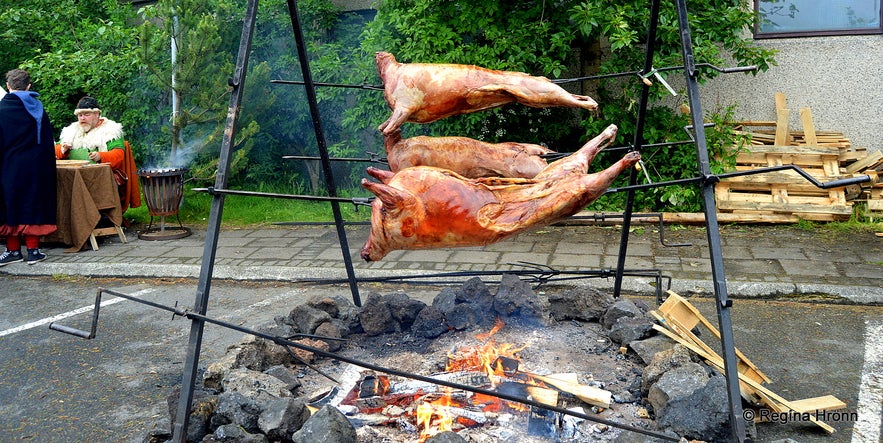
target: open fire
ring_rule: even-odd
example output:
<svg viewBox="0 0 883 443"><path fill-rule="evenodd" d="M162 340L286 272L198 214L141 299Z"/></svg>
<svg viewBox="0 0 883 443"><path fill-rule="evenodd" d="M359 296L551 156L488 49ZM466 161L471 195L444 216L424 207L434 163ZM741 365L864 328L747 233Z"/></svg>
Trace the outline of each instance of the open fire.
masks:
<svg viewBox="0 0 883 443"><path fill-rule="evenodd" d="M489 425L516 425L520 421L529 435L554 436L556 416L549 411L487 394L454 389L412 380L391 381L389 376L366 371L342 400L339 406L352 408L349 414L374 425L388 425L403 426L402 417L420 434L418 443L445 431L457 431ZM596 409L609 407L612 394L602 389L579 383L576 373L539 375L524 371L519 354L530 344L498 343L493 337L505 325L499 320L489 332L474 337L482 343L475 346L459 346L448 352L444 372L431 375L433 379L449 381L472 387L501 393L551 406L558 406L560 397L574 398L594 405Z"/></svg>

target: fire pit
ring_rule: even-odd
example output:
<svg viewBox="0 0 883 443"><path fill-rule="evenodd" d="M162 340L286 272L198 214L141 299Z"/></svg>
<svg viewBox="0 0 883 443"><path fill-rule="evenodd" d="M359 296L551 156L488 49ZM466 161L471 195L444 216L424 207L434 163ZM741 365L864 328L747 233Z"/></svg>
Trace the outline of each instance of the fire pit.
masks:
<svg viewBox="0 0 883 443"><path fill-rule="evenodd" d="M167 240L183 238L191 234L190 229L181 225L179 215L179 209L183 196L183 177L188 169L182 168L173 168L169 169L155 169L138 171L141 186L151 220L147 229L139 234L139 238L145 240ZM165 223L165 217L175 215L178 221L178 227L167 227ZM154 217L159 217L159 226L155 229L153 225Z"/></svg>

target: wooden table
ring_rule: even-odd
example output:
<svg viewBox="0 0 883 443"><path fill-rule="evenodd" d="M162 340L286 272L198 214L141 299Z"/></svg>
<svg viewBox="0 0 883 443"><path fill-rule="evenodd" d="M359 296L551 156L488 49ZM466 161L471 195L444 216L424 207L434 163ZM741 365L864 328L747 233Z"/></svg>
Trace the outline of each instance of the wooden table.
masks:
<svg viewBox="0 0 883 443"><path fill-rule="evenodd" d="M64 252L79 252L90 239L93 249L97 250L96 235L118 234L123 242L127 241L121 228L122 214L117 186L113 179L111 167L107 164L71 165L57 164L57 232L43 238L44 242L59 242L72 246ZM113 225L112 227L96 229L102 215L106 216Z"/></svg>

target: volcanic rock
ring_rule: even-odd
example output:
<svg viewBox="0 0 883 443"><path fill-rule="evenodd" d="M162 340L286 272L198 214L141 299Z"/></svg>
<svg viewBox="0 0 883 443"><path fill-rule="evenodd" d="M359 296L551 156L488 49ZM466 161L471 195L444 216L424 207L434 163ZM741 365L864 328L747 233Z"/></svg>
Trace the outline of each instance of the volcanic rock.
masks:
<svg viewBox="0 0 883 443"><path fill-rule="evenodd" d="M729 420L729 404L725 377L717 375L708 379L704 385L696 389L690 394L670 399L661 413L657 412L657 425L661 428L669 428L676 433L689 439L698 439L709 442L718 442L722 443L732 441ZM661 384L666 377L666 373L655 386Z"/></svg>
<svg viewBox="0 0 883 443"><path fill-rule="evenodd" d="M613 303L602 316L601 321L603 327L609 330L618 319L625 316L632 317L639 317L644 314L640 308L631 299L620 299Z"/></svg>
<svg viewBox="0 0 883 443"><path fill-rule="evenodd" d="M634 350L637 355L643 361L645 365L649 365L658 353L672 348L675 343L670 339L662 335L657 335L641 340L636 340L629 343L629 347Z"/></svg>
<svg viewBox="0 0 883 443"><path fill-rule="evenodd" d="M612 295L594 288L588 287L578 287L557 293L550 294L548 298L550 306L550 313L553 319L557 321L575 320L588 322L599 320L601 317L615 301Z"/></svg>
<svg viewBox="0 0 883 443"><path fill-rule="evenodd" d="M262 407L256 400L247 397L239 392L229 391L221 393L218 399L217 407L211 416L210 423L210 429L216 429L222 425L233 424L242 427L246 432L253 433L257 433L261 431L258 425L258 417L262 411Z"/></svg>
<svg viewBox="0 0 883 443"><path fill-rule="evenodd" d="M395 293L382 296L382 300L389 308L393 318L398 322L402 330L409 329L415 320L418 314L427 305L421 301L410 298L407 294L401 293Z"/></svg>
<svg viewBox="0 0 883 443"><path fill-rule="evenodd" d="M292 433L300 429L310 417L310 412L307 408L304 400L300 398L280 398L282 399L271 400L265 403L264 408L258 419L258 425L261 431L270 439L277 441L290 441L290 437Z"/></svg>
<svg viewBox="0 0 883 443"><path fill-rule="evenodd" d="M361 326L365 333L370 336L374 336L391 332L397 332L401 331L401 327L393 316L392 312L382 296L372 292L368 297L365 303L359 313L359 318Z"/></svg>
<svg viewBox="0 0 883 443"><path fill-rule="evenodd" d="M528 284L512 274L503 274L497 292L494 297L494 309L504 320L508 319L523 322L530 325L545 325L548 320L548 303L540 299L536 293Z"/></svg>
<svg viewBox="0 0 883 443"><path fill-rule="evenodd" d="M214 433L206 436L202 441L203 443L214 442L247 443L268 443L266 435L249 433L237 424L228 424L219 427Z"/></svg>
<svg viewBox="0 0 883 443"><path fill-rule="evenodd" d="M331 320L332 316L327 312L304 304L297 306L290 311L288 318L288 323L294 326L299 332L307 334L313 334L318 326L323 323Z"/></svg>
<svg viewBox="0 0 883 443"><path fill-rule="evenodd" d="M649 364L644 369L642 376L642 395L647 396L651 386L667 371L687 364L692 362L691 354L687 348L680 344L676 344L667 350L657 353Z"/></svg>
<svg viewBox="0 0 883 443"><path fill-rule="evenodd" d="M448 330L444 315L441 310L434 306L427 306L419 313L412 327L414 334L423 338L432 339L441 335Z"/></svg>
<svg viewBox="0 0 883 443"><path fill-rule="evenodd" d="M608 334L609 337L612 341L621 345L627 345L636 340L648 337L653 331L653 324L650 319L643 315L638 317L632 317L624 316L617 319L612 326Z"/></svg>
<svg viewBox="0 0 883 443"><path fill-rule="evenodd" d="M666 415L668 407L683 402L697 391L704 388L709 378L704 368L699 364L691 362L665 372L650 388L647 397L656 414L657 420ZM692 413L698 413L695 409Z"/></svg>
<svg viewBox="0 0 883 443"><path fill-rule="evenodd" d="M289 397L292 395L285 382L275 377L259 372L241 368L237 368L226 373L222 381L223 393L238 392L247 397L258 401L269 400L282 397Z"/></svg>
<svg viewBox="0 0 883 443"><path fill-rule="evenodd" d="M310 417L304 424L302 428L293 434L292 439L293 443L357 443L356 431L344 414L334 407L326 405Z"/></svg>

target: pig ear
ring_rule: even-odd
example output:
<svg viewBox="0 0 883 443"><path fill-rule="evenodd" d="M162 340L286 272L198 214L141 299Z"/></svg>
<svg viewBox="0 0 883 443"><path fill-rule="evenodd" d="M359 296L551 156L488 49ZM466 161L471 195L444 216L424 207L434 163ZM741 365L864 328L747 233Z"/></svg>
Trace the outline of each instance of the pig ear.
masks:
<svg viewBox="0 0 883 443"><path fill-rule="evenodd" d="M362 179L361 183L363 187L369 190L379 198L383 204L387 212L394 213L401 209L410 201L415 198L410 192L394 188L385 184L379 183L371 182L366 179Z"/></svg>
<svg viewBox="0 0 883 443"><path fill-rule="evenodd" d="M366 171L369 175L380 181L385 184L389 182L395 174L393 172L372 167L368 167Z"/></svg>

